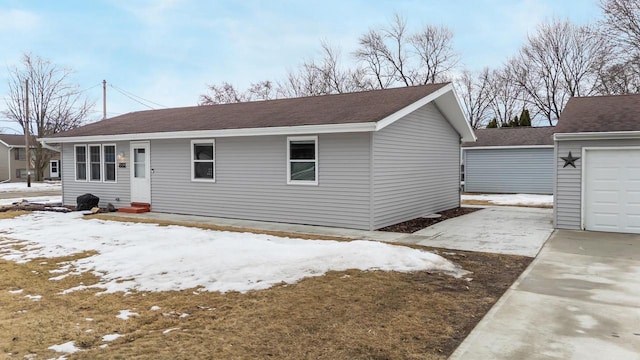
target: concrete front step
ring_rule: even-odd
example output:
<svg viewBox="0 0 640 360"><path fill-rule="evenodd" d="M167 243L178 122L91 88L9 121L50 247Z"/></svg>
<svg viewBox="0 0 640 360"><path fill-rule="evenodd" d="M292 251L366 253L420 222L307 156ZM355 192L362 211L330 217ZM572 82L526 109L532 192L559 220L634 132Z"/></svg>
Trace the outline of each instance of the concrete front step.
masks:
<svg viewBox="0 0 640 360"><path fill-rule="evenodd" d="M130 207L123 207L118 209L119 212L130 213L141 213L150 212L151 210L151 205L147 203L142 203L132 202Z"/></svg>

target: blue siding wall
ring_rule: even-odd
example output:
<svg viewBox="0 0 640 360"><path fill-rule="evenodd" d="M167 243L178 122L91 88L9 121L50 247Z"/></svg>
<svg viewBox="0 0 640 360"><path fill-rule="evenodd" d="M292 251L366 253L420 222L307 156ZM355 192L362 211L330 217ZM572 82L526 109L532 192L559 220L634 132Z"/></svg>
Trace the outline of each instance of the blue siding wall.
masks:
<svg viewBox="0 0 640 360"><path fill-rule="evenodd" d="M491 193L516 193L553 194L553 174L554 168L553 147L545 148L495 149L464 149L465 165L465 192Z"/></svg>

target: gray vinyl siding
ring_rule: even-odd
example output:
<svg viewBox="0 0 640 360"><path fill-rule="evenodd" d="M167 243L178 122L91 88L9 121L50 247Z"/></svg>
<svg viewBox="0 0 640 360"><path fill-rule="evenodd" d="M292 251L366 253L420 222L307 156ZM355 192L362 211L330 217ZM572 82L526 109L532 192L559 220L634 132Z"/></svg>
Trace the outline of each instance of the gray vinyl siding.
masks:
<svg viewBox="0 0 640 360"><path fill-rule="evenodd" d="M61 164L61 172L63 187L63 204L76 206L76 197L86 193L90 193L100 198L99 205L103 207L110 203L117 207L129 206L130 202L130 168L129 141L125 142L116 142L116 154L123 151L127 160L126 168L119 168L116 164L116 183L106 182L76 181L75 176L74 144L63 144ZM83 143L77 145L91 145L96 143ZM103 144L114 144L112 141Z"/></svg>
<svg viewBox="0 0 640 360"><path fill-rule="evenodd" d="M376 229L436 212L459 206L460 200L459 191L460 137L434 104L428 104L400 120L373 134L372 152L373 156L373 228Z"/></svg>
<svg viewBox="0 0 640 360"><path fill-rule="evenodd" d="M553 194L553 176L554 162L553 158L554 148L543 148L493 149L464 149L465 155L465 185L464 190L468 192L489 193L520 193L543 194Z"/></svg>
<svg viewBox="0 0 640 360"><path fill-rule="evenodd" d="M9 169L9 160L10 162L9 156L13 154L10 153L10 149L5 146L1 144L0 145L0 181L10 180L11 179L11 175Z"/></svg>
<svg viewBox="0 0 640 360"><path fill-rule="evenodd" d="M318 185L288 185L286 177L287 161L286 156L287 136L232 137L215 139L215 183L191 182L191 164L190 139L164 140L151 140L151 166L154 170L151 188L152 210L159 212L202 215L220 217L365 229L370 228L370 154L370 133L348 133L344 134L322 134L318 136Z"/></svg>
<svg viewBox="0 0 640 360"><path fill-rule="evenodd" d="M565 229L581 229L582 173L582 147L611 147L640 146L640 140L589 140L587 141L560 141L556 142L556 185L554 203L554 223L556 228ZM563 167L565 163L560 157L567 157L570 150L573 156L581 157L575 162L576 168L571 166Z"/></svg>

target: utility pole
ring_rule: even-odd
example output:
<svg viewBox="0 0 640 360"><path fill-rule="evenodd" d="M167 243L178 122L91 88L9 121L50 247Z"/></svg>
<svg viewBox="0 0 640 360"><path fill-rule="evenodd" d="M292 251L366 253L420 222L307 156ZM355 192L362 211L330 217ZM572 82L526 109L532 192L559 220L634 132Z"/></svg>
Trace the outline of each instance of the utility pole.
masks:
<svg viewBox="0 0 640 360"><path fill-rule="evenodd" d="M103 80L102 85L103 83L103 120L106 119L107 115L106 104L106 80Z"/></svg>
<svg viewBox="0 0 640 360"><path fill-rule="evenodd" d="M24 124L25 122L25 148L26 158L27 180L27 187L31 187L30 161L31 160L30 151L29 136L30 138L29 129L30 124L29 121L29 81L27 78L25 81L25 104L26 114Z"/></svg>

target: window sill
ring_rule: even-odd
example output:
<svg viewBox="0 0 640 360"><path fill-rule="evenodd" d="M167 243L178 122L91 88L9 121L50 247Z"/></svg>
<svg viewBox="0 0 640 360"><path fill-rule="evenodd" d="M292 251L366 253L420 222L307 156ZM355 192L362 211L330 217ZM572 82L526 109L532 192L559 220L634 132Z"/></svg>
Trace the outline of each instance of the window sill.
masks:
<svg viewBox="0 0 640 360"><path fill-rule="evenodd" d="M316 181L307 181L293 180L289 180L288 182L287 180L287 185L293 185L312 186L318 186L318 182Z"/></svg>

